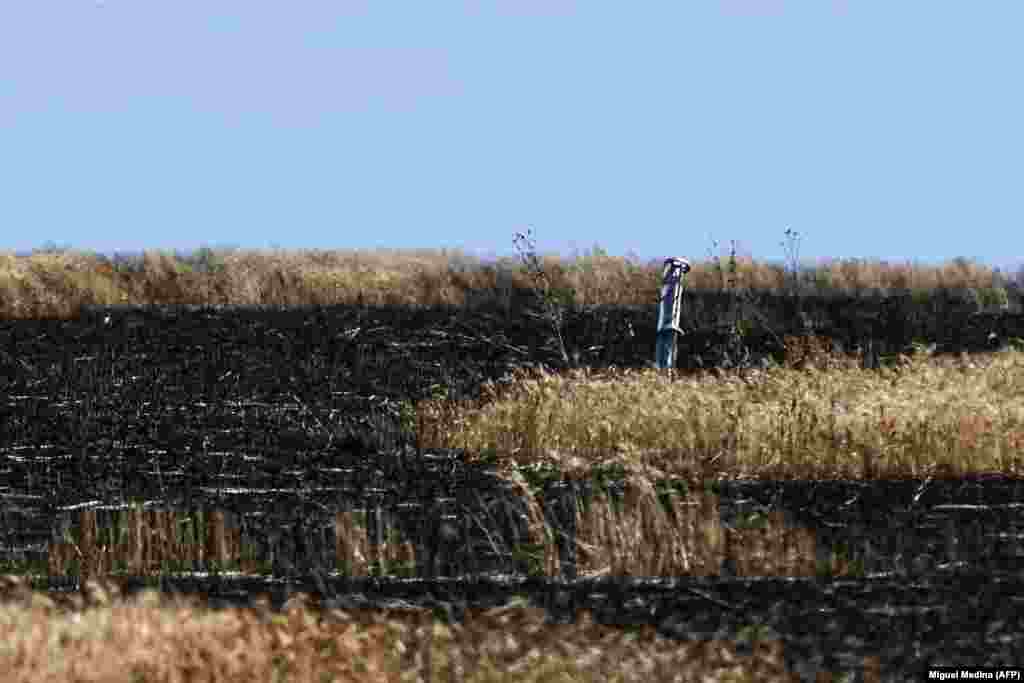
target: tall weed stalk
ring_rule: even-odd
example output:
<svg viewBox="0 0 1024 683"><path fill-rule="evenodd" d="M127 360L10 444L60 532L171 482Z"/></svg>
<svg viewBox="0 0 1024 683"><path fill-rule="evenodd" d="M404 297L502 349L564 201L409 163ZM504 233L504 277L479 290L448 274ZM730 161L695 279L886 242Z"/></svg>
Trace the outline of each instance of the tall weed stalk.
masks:
<svg viewBox="0 0 1024 683"><path fill-rule="evenodd" d="M536 252L536 245L532 238L532 229L528 229L527 234L515 233L514 243L522 261L533 279L533 289L544 308L544 315L551 324L565 369L574 368L575 364L570 359L566 349L562 332L565 307L574 304L575 292L571 287L563 288L555 288L545 273L542 263ZM525 249L520 245L526 245Z"/></svg>

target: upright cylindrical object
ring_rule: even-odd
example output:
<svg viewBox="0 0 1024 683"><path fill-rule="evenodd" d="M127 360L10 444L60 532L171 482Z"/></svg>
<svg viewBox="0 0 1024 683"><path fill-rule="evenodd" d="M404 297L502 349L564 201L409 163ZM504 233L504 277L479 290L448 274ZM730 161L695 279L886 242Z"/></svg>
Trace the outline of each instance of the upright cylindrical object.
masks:
<svg viewBox="0 0 1024 683"><path fill-rule="evenodd" d="M682 287L685 276L691 269L690 264L686 259L679 257L665 258L663 273L663 281L659 306L656 345L656 365L659 370L675 367L676 347L676 333L685 334L679 325L682 297Z"/></svg>

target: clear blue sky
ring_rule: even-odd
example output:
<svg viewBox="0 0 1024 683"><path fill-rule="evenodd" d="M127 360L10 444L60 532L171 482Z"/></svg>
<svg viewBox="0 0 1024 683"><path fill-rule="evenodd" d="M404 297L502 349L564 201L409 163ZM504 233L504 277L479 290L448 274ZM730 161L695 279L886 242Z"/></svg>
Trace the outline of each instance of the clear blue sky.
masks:
<svg viewBox="0 0 1024 683"><path fill-rule="evenodd" d="M565 254L599 244L613 255L637 254L643 261L675 254L703 260L714 237L760 259L781 261L783 232L789 226L802 234L801 258L860 257L936 262L962 256L1014 270L1024 259L1021 77L1024 4L1010 1L686 0L669 3L553 0L472 0L405 3L364 0L305 2L102 0L9 0L0 5L0 249L23 252L50 242L108 253L232 244L254 248L462 248L477 255L515 255L511 234L533 225L540 251Z"/></svg>

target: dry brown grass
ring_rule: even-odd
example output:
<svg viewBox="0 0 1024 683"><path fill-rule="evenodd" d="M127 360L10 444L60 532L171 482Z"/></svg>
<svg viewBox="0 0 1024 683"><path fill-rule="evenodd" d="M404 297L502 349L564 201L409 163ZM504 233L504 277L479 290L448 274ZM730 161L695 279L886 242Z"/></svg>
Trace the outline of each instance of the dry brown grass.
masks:
<svg viewBox="0 0 1024 683"><path fill-rule="evenodd" d="M725 560L731 560L739 576L814 576L824 570L836 576L848 573L840 558L834 558L832 567L817 568L815 537L810 530L791 526L776 512L749 528L724 528L720 521L718 496L706 491L694 491L663 506L650 479L635 474L626 479L623 498L614 500L601 493L587 503L577 501L576 518L577 569L584 576L717 576ZM95 510L80 510L75 528L63 541L50 543L47 572L52 576L78 575L85 581L123 572L136 576L155 576L194 566L216 566L224 570L258 573L266 565L249 558L238 529L227 529L221 511L208 512L204 528L191 539L173 530L185 527L181 514L170 511L142 511L130 508L112 527L100 529ZM351 576L369 576L371 566L379 562L387 573L393 568L414 566L418 558L414 544L396 532L388 542L371 547L363 524L354 522L352 513L338 513L335 526L336 542L335 567ZM527 505L530 524L528 542L541 547L537 558L539 571L548 577L562 574L554 530L547 525L538 499L531 494L520 472L507 473Z"/></svg>
<svg viewBox="0 0 1024 683"><path fill-rule="evenodd" d="M41 596L31 596L14 581L6 581L4 598L15 603L0 609L0 681L33 683L189 681L393 681L387 657L396 648L397 630L384 623L360 625L349 620L322 620L298 606L273 618L250 610L211 611L180 603L169 606L153 591L129 601L118 600L116 584L88 583L88 608L68 610Z"/></svg>
<svg viewBox="0 0 1024 683"><path fill-rule="evenodd" d="M369 304L464 304L474 291L500 290L511 285L529 290L536 283L527 266L505 257L489 265L458 250L379 250L375 251L317 250L209 250L217 268L205 273L186 258L158 250L142 253L136 268L116 267L104 257L81 251L39 252L26 257L0 253L0 318L73 317L83 304L233 303L240 304L354 303L361 300ZM910 291L916 295L942 288L988 292L1007 283L989 267L961 259L937 266L851 259L823 261L800 277L803 286L834 293ZM633 259L609 256L599 251L567 260L551 255L537 257L553 288L573 288L578 304L642 304L655 302L659 292L662 263L656 259L642 264ZM778 291L786 288L789 275L784 266L736 256L734 280L738 287L751 291ZM723 287L721 265L715 258L694 263L686 284L692 291L717 291Z"/></svg>
<svg viewBox="0 0 1024 683"><path fill-rule="evenodd" d="M784 666L780 642L767 639L754 640L751 654L739 654L732 642L712 640L681 642L664 639L649 626L632 632L596 623L588 611L580 612L573 624L546 623L544 611L516 602L492 610L471 610L463 624L445 625L422 611L382 615L316 611L299 596L277 615L265 609L206 610L182 601L166 601L154 592L145 592L128 601L120 599L116 582L88 583L87 595L74 606L61 605L26 590L17 577L4 577L0 588L0 680L13 683L150 683L199 680L215 682L289 681L390 682L421 680L450 680L471 683L570 681L798 681ZM866 662L870 679L873 662Z"/></svg>

